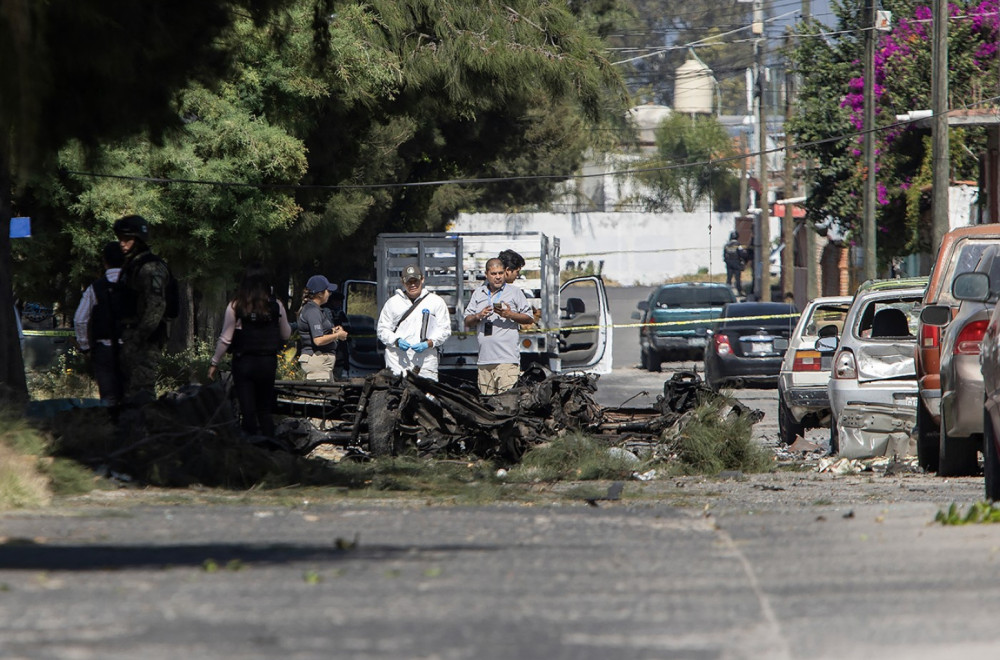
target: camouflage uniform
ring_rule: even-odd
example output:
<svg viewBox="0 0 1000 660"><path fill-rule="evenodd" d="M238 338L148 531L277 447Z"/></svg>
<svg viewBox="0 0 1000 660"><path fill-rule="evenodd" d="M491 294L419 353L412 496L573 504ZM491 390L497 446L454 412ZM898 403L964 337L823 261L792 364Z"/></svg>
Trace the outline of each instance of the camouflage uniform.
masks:
<svg viewBox="0 0 1000 660"><path fill-rule="evenodd" d="M138 403L155 399L155 388L159 363L168 334L167 322L164 318L167 306L166 289L169 278L169 271L164 263L158 259L145 261L142 257L149 249L137 244L135 252L128 255L122 271L121 280L135 306L129 305L121 320L122 333L121 366L125 381L124 395L126 399Z"/></svg>

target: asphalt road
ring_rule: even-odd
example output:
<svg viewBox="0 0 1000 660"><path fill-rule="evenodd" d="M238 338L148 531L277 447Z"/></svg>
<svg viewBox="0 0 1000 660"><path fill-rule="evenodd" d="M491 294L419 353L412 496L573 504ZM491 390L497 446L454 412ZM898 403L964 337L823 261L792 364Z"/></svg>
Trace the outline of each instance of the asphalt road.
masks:
<svg viewBox="0 0 1000 660"><path fill-rule="evenodd" d="M300 493L221 497L218 493L100 492L49 510L0 513L0 657L20 659L331 658L386 659L716 659L993 657L1000 649L994 613L1000 609L1000 525L943 526L933 523L935 513L953 502L963 509L982 497L982 479L939 479L933 476L864 474L846 477L799 471L727 479L688 477L626 483L623 499L590 505L572 497L553 504L511 504L469 507L427 502L418 497L380 501L331 492L311 498ZM654 399L671 370L694 364L668 365L663 375L642 372L634 356L599 381L599 397L617 401L643 391L629 406ZM776 433L774 389L736 391L744 403L766 411L756 436L768 444Z"/></svg>

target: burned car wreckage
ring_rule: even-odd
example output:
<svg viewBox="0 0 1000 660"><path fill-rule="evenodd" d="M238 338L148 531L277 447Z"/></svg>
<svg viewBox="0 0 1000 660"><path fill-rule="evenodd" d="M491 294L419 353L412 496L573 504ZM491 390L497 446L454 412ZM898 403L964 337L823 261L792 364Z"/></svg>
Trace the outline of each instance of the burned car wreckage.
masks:
<svg viewBox="0 0 1000 660"><path fill-rule="evenodd" d="M304 381L277 381L278 413L286 418L278 425L275 438L243 437L224 384L187 386L131 413L127 437L119 432L113 442L98 443L64 440L60 454L147 483L166 486L183 486L195 483L211 486L250 487L276 471L299 476L295 483L317 483L325 480L315 472L331 470L330 461L312 461L308 457L323 444L339 447L345 457L362 459L408 453L428 457L483 458L504 466L517 463L527 450L567 432L581 432L613 446L655 445L672 430L677 432L700 404L721 398L721 415L747 416L751 423L761 420L763 413L710 390L694 372L679 372L667 380L653 408L604 408L595 402L597 375L556 375L538 364L524 371L515 387L502 395L482 396L474 388L457 387L412 375L394 376L387 369L362 379L321 384ZM81 414L107 415L104 408L74 411Z"/></svg>

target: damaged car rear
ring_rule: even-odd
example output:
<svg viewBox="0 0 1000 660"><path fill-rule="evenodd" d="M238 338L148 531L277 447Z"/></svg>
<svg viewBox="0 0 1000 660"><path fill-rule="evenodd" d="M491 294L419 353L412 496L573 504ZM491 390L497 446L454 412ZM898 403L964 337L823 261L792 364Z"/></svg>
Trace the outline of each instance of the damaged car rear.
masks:
<svg viewBox="0 0 1000 660"><path fill-rule="evenodd" d="M866 458L885 455L910 455L916 451L912 436L916 421L917 386L914 361L917 310L924 292L923 286L900 289L863 291L857 294L844 322L844 331L840 337L823 337L816 341L817 349L823 352L835 351L828 389L831 408L831 453L848 458Z"/></svg>

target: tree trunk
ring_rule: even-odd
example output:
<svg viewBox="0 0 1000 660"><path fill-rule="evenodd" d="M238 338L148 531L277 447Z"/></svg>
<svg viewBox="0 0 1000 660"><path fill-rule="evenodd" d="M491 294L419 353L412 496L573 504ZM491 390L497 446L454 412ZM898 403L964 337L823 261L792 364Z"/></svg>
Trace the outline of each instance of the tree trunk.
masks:
<svg viewBox="0 0 1000 660"><path fill-rule="evenodd" d="M10 131L0 125L4 142L0 148L0 404L7 402L21 404L27 402L28 394L23 360L14 311L14 299L11 285L13 268L9 232L12 208L10 157L6 141Z"/></svg>

